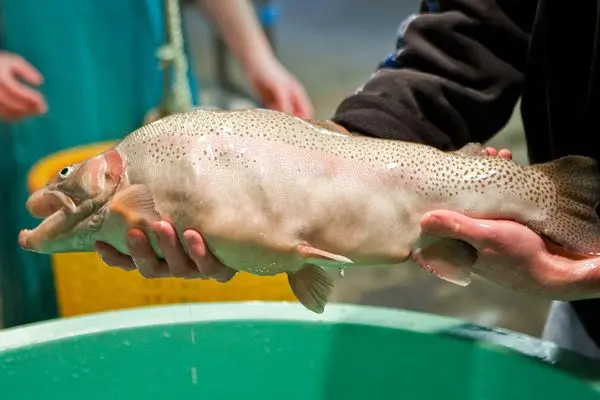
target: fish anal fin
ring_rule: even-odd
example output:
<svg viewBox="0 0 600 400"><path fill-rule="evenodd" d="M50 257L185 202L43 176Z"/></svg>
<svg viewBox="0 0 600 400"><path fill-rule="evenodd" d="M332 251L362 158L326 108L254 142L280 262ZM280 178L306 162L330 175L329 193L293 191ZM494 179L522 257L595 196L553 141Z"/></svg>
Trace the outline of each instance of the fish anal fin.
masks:
<svg viewBox="0 0 600 400"><path fill-rule="evenodd" d="M330 298L333 291L334 285L332 278L321 268L313 265L308 265L303 268L295 272L287 274L290 287L292 291L300 303L304 305L309 310L319 314L323 313L324 309Z"/></svg>
<svg viewBox="0 0 600 400"><path fill-rule="evenodd" d="M477 251L471 246L465 242L454 239L449 239L445 238L434 241L425 246L414 251L411 256L413 260L419 264L424 269L440 279L453 283L460 286L468 286L471 281L471 270L477 259Z"/></svg>
<svg viewBox="0 0 600 400"><path fill-rule="evenodd" d="M146 185L138 184L134 184L116 192L108 207L110 212L120 215L126 222L128 226L141 226L158 221L162 218L156 209L151 191Z"/></svg>

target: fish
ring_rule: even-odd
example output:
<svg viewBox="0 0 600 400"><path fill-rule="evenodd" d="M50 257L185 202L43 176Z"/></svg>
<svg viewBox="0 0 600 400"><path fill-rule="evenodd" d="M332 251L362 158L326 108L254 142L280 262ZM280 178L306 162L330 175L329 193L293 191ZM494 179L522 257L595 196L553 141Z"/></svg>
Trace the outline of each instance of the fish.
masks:
<svg viewBox="0 0 600 400"><path fill-rule="evenodd" d="M463 286L468 285L477 255L473 248L460 240L429 237L421 232L420 221L431 210L450 210L476 218L517 221L564 248L579 254L594 255L600 251L600 221L595 209L600 201L600 177L595 159L572 154L544 164L521 165L509 159L488 156L482 143L469 143L457 150L445 151L424 144L372 137L353 133L333 123L308 120L277 111L255 108L242 110L194 110L166 116L133 131L109 149L80 163L65 166L42 188L32 193L25 204L32 215L43 220L33 229L21 229L18 240L22 249L40 253L93 252L95 243L101 240L127 255L126 230L136 227L145 231L157 256L165 257L148 225L162 219L172 223L180 239L188 228L202 233L208 250L225 266L260 276L287 274L290 289L301 304L314 313L323 313L334 289L334 273L349 268L403 265L425 250L438 255L426 269L441 279Z"/></svg>

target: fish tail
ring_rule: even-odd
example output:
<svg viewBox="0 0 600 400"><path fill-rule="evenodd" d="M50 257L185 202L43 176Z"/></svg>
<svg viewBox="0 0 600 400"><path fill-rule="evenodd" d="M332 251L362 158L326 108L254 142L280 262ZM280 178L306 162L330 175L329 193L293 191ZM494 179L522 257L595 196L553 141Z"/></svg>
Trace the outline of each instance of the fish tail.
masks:
<svg viewBox="0 0 600 400"><path fill-rule="evenodd" d="M567 250L584 255L600 255L600 219L597 213L596 209L600 201L600 174L597 161L591 158L577 155L569 155L547 163L533 165L528 167L541 173L550 179L554 184L555 194L550 218L543 222L539 230L543 234Z"/></svg>

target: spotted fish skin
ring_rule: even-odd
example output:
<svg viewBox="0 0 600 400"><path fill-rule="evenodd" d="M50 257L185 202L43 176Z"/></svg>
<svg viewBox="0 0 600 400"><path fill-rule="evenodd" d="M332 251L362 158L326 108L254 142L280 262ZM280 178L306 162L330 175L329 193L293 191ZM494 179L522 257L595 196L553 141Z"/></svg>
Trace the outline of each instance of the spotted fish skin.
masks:
<svg viewBox="0 0 600 400"><path fill-rule="evenodd" d="M519 165L508 159L477 155L477 146L454 152L443 152L432 147L399 141L353 136L325 129L293 116L270 110L255 109L236 111L218 111L198 110L170 116L135 131L116 147L128 162L126 168L130 182L150 185L160 214L175 217L182 222L189 221L215 243L215 253L228 265L248 265L251 272L269 274L281 270L277 259L265 264L257 251L219 251L219 244L229 241L243 247L250 243L275 251L287 251L303 240L314 246L352 259L355 265L399 262L407 258L420 233L419 222L425 212L437 209L447 209L482 218L513 220L527 225L566 247L585 253L598 251L598 220L575 221L563 212L564 202L576 203L568 194L583 185L589 193L599 184L594 160L572 155L558 164L558 168ZM578 205L588 211L598 199L595 194ZM555 180L554 170L562 170L570 176L567 182Z"/></svg>
<svg viewBox="0 0 600 400"><path fill-rule="evenodd" d="M123 171L119 186L109 194L101 227L76 246L92 248L91 239L104 241L126 254L124 231L134 221L144 224L144 214L133 218L135 209L152 207L160 217L173 223L180 237L185 229L192 228L202 233L211 252L224 264L234 269L259 275L288 274L292 289L302 303L314 312L322 312L333 285L319 269L400 264L425 246L438 246L446 261L458 254L458 260L437 265L437 275L459 284L468 284L469 267L475 261L468 246L456 241L422 241L420 222L426 212L438 209L452 210L474 217L511 220L524 224L570 250L587 254L598 253L600 249L600 222L594 208L600 200L600 179L595 160L580 156L570 156L545 164L522 166L503 158L486 156L482 145L470 144L457 151L445 152L425 145L356 135L276 111L254 109L234 111L195 110L162 118L131 133L102 157L122 160L118 168L108 162L108 171ZM47 237L36 251L75 251L72 244L62 250ZM144 196L124 196L132 188L144 188ZM114 216L130 215L125 225ZM76 171L85 170L91 160L77 166ZM162 254L153 240L155 252Z"/></svg>

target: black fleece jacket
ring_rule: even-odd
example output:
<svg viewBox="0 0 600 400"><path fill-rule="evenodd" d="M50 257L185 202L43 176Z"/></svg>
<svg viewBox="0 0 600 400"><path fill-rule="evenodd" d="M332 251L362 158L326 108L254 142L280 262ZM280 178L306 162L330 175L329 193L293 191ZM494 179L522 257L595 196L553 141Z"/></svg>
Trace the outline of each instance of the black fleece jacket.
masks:
<svg viewBox="0 0 600 400"><path fill-rule="evenodd" d="M508 121L519 97L530 161L535 164L571 154L587 155L597 159L600 154L600 142L596 136L600 131L600 6L598 1L577 2L546 0L423 0L419 12L404 21L397 43L397 51L380 65L375 75L355 94L345 99L332 119L349 130L372 136L421 142L446 150L455 149L469 142L485 142L500 130ZM571 302L591 337L600 347L600 299Z"/></svg>

